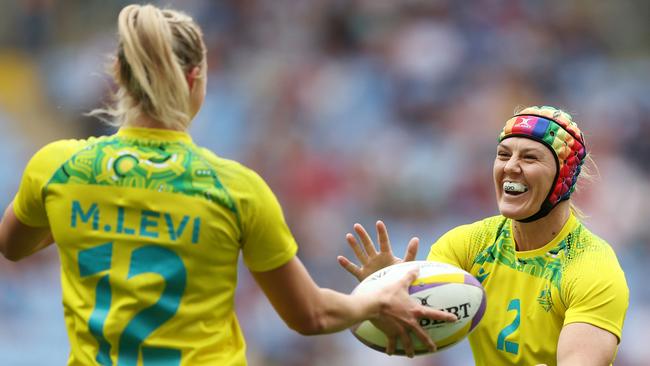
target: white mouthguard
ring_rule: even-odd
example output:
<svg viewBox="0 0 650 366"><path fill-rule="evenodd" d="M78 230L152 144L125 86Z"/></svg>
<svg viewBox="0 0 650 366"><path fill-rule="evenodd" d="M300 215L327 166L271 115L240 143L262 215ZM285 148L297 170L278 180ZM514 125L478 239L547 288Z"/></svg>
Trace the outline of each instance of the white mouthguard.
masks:
<svg viewBox="0 0 650 366"><path fill-rule="evenodd" d="M516 182L511 182L507 181L503 183L503 187L504 191L509 192L515 192L522 193L527 192L528 188L523 184Z"/></svg>

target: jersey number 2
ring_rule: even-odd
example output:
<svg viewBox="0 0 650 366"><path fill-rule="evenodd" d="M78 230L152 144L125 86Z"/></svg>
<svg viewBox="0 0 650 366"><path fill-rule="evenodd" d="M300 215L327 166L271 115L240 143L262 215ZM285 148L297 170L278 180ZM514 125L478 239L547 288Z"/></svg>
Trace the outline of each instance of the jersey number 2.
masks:
<svg viewBox="0 0 650 366"><path fill-rule="evenodd" d="M516 310L516 314L515 319L509 325L502 329L498 336L497 343L497 349L503 351L517 355L519 346L516 342L507 341L504 339L511 334L516 331L520 324L520 316L521 312L519 299L514 299L510 301L508 307L508 311Z"/></svg>
<svg viewBox="0 0 650 366"><path fill-rule="evenodd" d="M134 250L131 255L127 280L140 274L151 273L160 275L165 283L164 290L157 302L136 314L127 325L120 336L118 352L118 366L133 366L137 365L142 342L155 330L172 317L176 313L186 286L186 269L180 257L171 250L155 245L147 245ZM78 255L79 270L82 278L106 272L100 278L97 284L95 298L95 305L88 322L90 332L98 342L99 349L96 359L99 364L105 366L113 365L110 356L111 346L104 336L104 327L110 308L112 300L111 286L109 281L112 255L113 243L109 242L98 246L80 251ZM172 366L180 366L181 356L181 350L166 348L142 347L142 353L143 365Z"/></svg>

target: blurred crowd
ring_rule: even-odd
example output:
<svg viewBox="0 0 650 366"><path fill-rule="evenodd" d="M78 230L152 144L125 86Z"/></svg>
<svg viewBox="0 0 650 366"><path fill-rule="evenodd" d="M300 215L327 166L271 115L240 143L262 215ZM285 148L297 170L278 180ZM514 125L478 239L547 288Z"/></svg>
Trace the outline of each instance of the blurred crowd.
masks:
<svg viewBox="0 0 650 366"><path fill-rule="evenodd" d="M596 163L593 181L583 185L575 198L589 228L614 246L625 272L632 295L616 365L647 365L650 357L645 326L650 326L650 290L642 283L649 277L650 243L650 59L650 3L643 0L594 2L586 0L513 1L499 0L458 1L390 0L181 0L160 2L190 12L203 28L209 53L208 92L205 105L190 129L196 143L257 170L277 194L300 248L299 255L320 285L349 293L357 282L336 264L336 254L351 255L343 237L356 221L372 228L376 219L385 219L397 254L401 256L410 236L421 237L420 260L437 237L455 225L472 222L497 213L492 182L492 164L497 136L505 120L523 105L554 105L571 113L584 131L589 150ZM5 208L14 196L25 163L41 145L58 138L77 138L114 132L102 123L83 114L103 104L112 85L104 70L116 45L116 16L127 0L0 0L0 155L7 157L0 166L0 205ZM0 365L64 365L68 352L59 287L58 258L55 248L16 264L0 259ZM304 338L287 329L243 268L237 295L238 314L246 337L250 365L406 365L453 366L473 363L467 342L441 353L412 360L385 356L362 345L350 333Z"/></svg>

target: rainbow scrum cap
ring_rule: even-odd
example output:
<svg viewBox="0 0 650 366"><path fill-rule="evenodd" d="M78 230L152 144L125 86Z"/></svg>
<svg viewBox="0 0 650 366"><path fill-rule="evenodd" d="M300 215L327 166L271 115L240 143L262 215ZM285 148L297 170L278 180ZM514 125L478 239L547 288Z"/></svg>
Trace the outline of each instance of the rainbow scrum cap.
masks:
<svg viewBox="0 0 650 366"><path fill-rule="evenodd" d="M556 164L556 174L549 193L537 213L527 218L517 221L524 222L531 222L544 217L560 202L568 199L574 190L582 165L587 154L583 135L575 123L558 118L563 113L558 110L554 109L553 118L533 113L525 113L517 114L507 121L499 137L499 142L511 137L524 137L540 142L552 151ZM522 112L530 111L533 108L528 108ZM543 107L540 112L545 111Z"/></svg>

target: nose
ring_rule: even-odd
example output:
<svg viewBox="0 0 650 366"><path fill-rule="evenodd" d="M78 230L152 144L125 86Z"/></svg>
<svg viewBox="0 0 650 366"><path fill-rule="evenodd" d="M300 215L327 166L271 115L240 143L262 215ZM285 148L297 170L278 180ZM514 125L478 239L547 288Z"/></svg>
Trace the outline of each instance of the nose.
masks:
<svg viewBox="0 0 650 366"><path fill-rule="evenodd" d="M521 168L519 162L519 158L518 160L515 156L511 156L505 164L504 168L504 172L508 174L517 174L521 173Z"/></svg>

